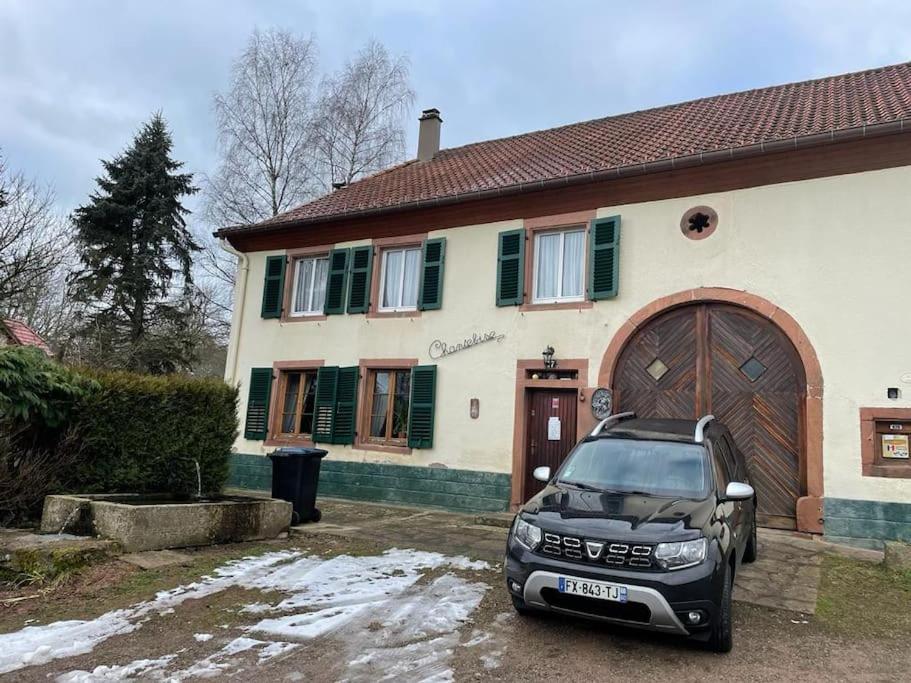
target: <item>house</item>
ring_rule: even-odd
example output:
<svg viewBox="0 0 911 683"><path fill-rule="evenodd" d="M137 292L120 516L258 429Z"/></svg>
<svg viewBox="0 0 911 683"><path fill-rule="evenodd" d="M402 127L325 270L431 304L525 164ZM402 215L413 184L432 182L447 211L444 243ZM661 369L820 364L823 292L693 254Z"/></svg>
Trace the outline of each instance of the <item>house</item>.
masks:
<svg viewBox="0 0 911 683"><path fill-rule="evenodd" d="M20 321L12 319L0 319L0 347L10 345L32 346L40 349L48 355L53 355L49 345L33 330L27 325Z"/></svg>
<svg viewBox="0 0 911 683"><path fill-rule="evenodd" d="M557 466L571 445L607 413L632 410L640 415L693 418L710 412L729 426L749 459L763 524L853 539L911 538L911 368L908 264L911 254L911 63L714 97L448 149L440 149L441 115L432 108L421 115L417 158L263 222L218 232L241 256L226 379L241 386L240 423L232 476L238 486L268 487L267 453L279 445L317 443L328 450L320 482L321 494L469 509L507 510L539 489L530 472L538 465Z"/></svg>

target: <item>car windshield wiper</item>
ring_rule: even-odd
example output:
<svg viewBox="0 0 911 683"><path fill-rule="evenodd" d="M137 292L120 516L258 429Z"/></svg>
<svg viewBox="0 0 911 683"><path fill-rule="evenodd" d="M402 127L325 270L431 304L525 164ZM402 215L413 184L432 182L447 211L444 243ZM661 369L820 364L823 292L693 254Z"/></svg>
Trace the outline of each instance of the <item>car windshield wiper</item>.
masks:
<svg viewBox="0 0 911 683"><path fill-rule="evenodd" d="M564 480L557 480L558 484L575 488L582 490L591 491L603 492L603 489L585 483L579 482L575 482Z"/></svg>

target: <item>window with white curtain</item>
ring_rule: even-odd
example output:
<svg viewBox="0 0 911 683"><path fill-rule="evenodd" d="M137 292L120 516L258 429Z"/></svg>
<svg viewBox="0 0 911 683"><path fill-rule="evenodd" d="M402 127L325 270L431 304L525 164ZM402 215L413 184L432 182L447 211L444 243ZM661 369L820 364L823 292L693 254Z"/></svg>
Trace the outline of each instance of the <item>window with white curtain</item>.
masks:
<svg viewBox="0 0 911 683"><path fill-rule="evenodd" d="M291 306L291 316L299 316L318 315L323 313L325 302L329 260L327 256L299 258L295 261L294 284Z"/></svg>
<svg viewBox="0 0 911 683"><path fill-rule="evenodd" d="M416 310L421 262L421 247L416 247L397 249L391 249L383 251L379 311L399 311Z"/></svg>
<svg viewBox="0 0 911 683"><path fill-rule="evenodd" d="M576 229L557 232L537 233L535 237L534 252L534 270L533 297L534 303L550 303L583 300L585 253L585 229Z"/></svg>

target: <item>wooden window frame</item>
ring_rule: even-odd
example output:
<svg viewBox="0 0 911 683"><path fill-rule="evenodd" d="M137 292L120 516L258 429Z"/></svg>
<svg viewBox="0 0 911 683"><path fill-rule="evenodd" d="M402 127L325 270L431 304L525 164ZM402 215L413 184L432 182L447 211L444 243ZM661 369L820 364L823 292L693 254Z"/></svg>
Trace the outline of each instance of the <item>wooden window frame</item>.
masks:
<svg viewBox="0 0 911 683"><path fill-rule="evenodd" d="M310 314L296 315L291 314L293 298L294 284L298 261L304 258L328 257L333 247L328 245L289 250L286 256L286 274L284 287L281 322L316 322L325 321L327 317L324 312Z"/></svg>
<svg viewBox="0 0 911 683"><path fill-rule="evenodd" d="M371 276L370 295L370 303L366 318L412 318L421 317L420 300L418 300L415 309L397 310L380 310L381 290L383 281L382 276L385 270L385 260L384 253L389 250L412 248L422 249L423 244L427 237L426 233L398 237L380 238L372 240L374 265ZM423 274L423 251L421 251L421 261L418 274L419 282Z"/></svg>
<svg viewBox="0 0 911 683"><path fill-rule="evenodd" d="M413 451L407 444L407 433L403 444L379 443L370 437L370 425L373 397L373 393L370 379L373 372L380 371L398 371L409 370L419 364L417 359L368 359L360 361L359 415L355 447L362 450L400 454L409 454Z"/></svg>
<svg viewBox="0 0 911 683"><path fill-rule="evenodd" d="M547 231L541 230L534 233L532 237L534 243L531 249L534 261L530 297L532 305L539 305L573 303L579 303L585 300L586 296L585 286L587 259L587 226L581 224ZM538 299L536 295L539 273L540 252L538 242L543 236L560 235L560 246L558 258L557 279L558 286L562 291L563 283L563 272L565 248L565 236L570 233L581 234L583 242L583 261L580 273L580 294L571 296L560 295L552 298Z"/></svg>
<svg viewBox="0 0 911 683"><path fill-rule="evenodd" d="M596 210L583 211L524 219L524 227L526 235L524 277L525 302L519 306L520 311L569 310L580 310L593 308L593 304L587 293L586 285L590 256L589 238L590 222L596 218ZM537 257L536 240L538 233L561 232L581 227L584 232L584 254L582 298L544 303L535 303L535 289Z"/></svg>
<svg viewBox="0 0 911 683"><path fill-rule="evenodd" d="M380 273L377 309L379 313L409 313L419 310L420 280L423 268L423 254L421 245L415 246L386 247L380 253ZM399 278L401 293L403 299L406 270L406 262L405 253L417 251L420 256L419 262L417 267L416 280L418 287L416 294L414 307L401 305L402 306L383 307L382 298L387 272L387 258L392 253L401 253L403 257L401 271Z"/></svg>
<svg viewBox="0 0 911 683"><path fill-rule="evenodd" d="M312 434L300 435L282 434L280 430L282 414L282 404L287 372L315 372L324 365L324 360L303 360L301 361L276 361L273 365L273 378L269 409L268 423L269 427L267 437L263 444L267 446L285 446L289 445L306 446L313 446Z"/></svg>
<svg viewBox="0 0 911 683"><path fill-rule="evenodd" d="M880 441L879 436L883 433L906 434L911 440L911 428L899 431L885 432L878 428L878 423L911 423L911 408L872 408L866 407L860 409L861 451L862 475L868 477L905 478L911 478L911 460L895 460L882 458L879 446Z"/></svg>

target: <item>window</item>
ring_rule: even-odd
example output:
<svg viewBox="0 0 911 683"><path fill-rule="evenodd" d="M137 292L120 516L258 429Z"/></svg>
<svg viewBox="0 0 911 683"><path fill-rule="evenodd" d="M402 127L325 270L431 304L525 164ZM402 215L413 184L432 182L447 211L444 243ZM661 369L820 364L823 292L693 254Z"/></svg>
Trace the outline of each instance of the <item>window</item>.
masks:
<svg viewBox="0 0 911 683"><path fill-rule="evenodd" d="M540 233L535 236L534 271L534 303L550 303L583 300L583 292L585 257L585 229L575 229L558 232Z"/></svg>
<svg viewBox="0 0 911 683"><path fill-rule="evenodd" d="M664 497L702 499L707 495L709 470L705 450L701 445L655 441L609 438L579 443L557 473L558 481L570 486L593 487L601 491L628 493L642 491L646 495Z"/></svg>
<svg viewBox="0 0 911 683"><path fill-rule="evenodd" d="M411 369L379 370L368 371L368 409L369 423L368 427L369 441L384 445L403 446L407 445L411 384Z"/></svg>
<svg viewBox="0 0 911 683"><path fill-rule="evenodd" d="M291 316L296 317L300 316L319 315L324 312L329 260L327 256L299 258L295 263Z"/></svg>
<svg viewBox="0 0 911 683"><path fill-rule="evenodd" d="M278 423L275 430L280 436L309 437L313 432L314 410L317 371L285 371L281 373L280 396L281 412L278 416Z"/></svg>
<svg viewBox="0 0 911 683"><path fill-rule="evenodd" d="M416 310L417 304L421 263L421 247L410 247L408 248L390 249L383 252L381 277L380 282L380 294L379 311L403 311Z"/></svg>

